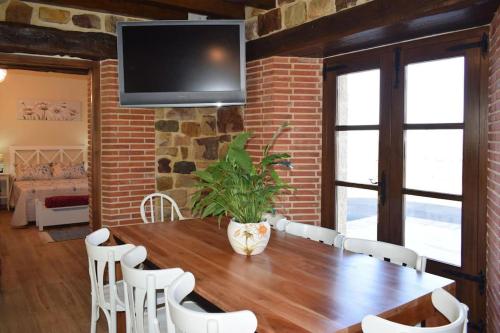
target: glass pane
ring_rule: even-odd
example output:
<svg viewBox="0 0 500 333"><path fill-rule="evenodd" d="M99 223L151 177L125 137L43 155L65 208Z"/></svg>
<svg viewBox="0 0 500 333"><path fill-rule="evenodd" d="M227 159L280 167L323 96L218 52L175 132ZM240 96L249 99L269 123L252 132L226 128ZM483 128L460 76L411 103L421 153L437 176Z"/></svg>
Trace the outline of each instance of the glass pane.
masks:
<svg viewBox="0 0 500 333"><path fill-rule="evenodd" d="M348 237L377 240L377 210L378 192L376 191L338 186L337 189L337 230Z"/></svg>
<svg viewBox="0 0 500 333"><path fill-rule="evenodd" d="M462 167L463 145L463 130L406 130L405 153L406 160L405 187L407 188L438 192L456 194L462 194Z"/></svg>
<svg viewBox="0 0 500 333"><path fill-rule="evenodd" d="M415 196L405 195L405 246L416 251L420 255L457 266L461 266L461 202Z"/></svg>
<svg viewBox="0 0 500 333"><path fill-rule="evenodd" d="M374 183L378 178L378 130L363 130L361 131L341 131L337 132L337 170L337 180L368 184L370 184L370 178Z"/></svg>
<svg viewBox="0 0 500 333"><path fill-rule="evenodd" d="M406 123L459 123L463 122L464 110L464 57L458 57L411 64L406 67Z"/></svg>
<svg viewBox="0 0 500 333"><path fill-rule="evenodd" d="M379 123L379 109L380 87L380 69L376 69L366 71L351 73L339 76L337 80L337 96L338 104L337 125L375 125Z"/></svg>

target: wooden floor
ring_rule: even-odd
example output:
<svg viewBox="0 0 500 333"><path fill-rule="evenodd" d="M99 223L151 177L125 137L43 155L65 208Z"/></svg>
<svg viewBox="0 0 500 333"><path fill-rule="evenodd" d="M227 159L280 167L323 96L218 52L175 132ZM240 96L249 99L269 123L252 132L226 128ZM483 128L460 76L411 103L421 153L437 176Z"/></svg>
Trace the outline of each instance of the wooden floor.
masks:
<svg viewBox="0 0 500 333"><path fill-rule="evenodd" d="M33 226L20 229L14 229L10 227L11 212L0 211L0 254L1 264L0 287L0 333L63 332L90 332L90 283L88 274L87 259L83 240L75 240L62 242L48 243L44 239L38 229ZM107 328L104 316L101 312L98 328L98 332L106 332Z"/></svg>

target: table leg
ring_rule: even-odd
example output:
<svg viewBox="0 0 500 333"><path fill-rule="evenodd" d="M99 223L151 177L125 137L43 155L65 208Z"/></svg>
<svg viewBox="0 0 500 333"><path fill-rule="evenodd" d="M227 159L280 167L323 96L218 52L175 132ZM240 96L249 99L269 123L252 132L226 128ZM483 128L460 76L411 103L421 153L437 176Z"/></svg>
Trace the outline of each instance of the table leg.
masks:
<svg viewBox="0 0 500 333"><path fill-rule="evenodd" d="M125 312L118 312L117 315L117 333L126 333L126 317Z"/></svg>

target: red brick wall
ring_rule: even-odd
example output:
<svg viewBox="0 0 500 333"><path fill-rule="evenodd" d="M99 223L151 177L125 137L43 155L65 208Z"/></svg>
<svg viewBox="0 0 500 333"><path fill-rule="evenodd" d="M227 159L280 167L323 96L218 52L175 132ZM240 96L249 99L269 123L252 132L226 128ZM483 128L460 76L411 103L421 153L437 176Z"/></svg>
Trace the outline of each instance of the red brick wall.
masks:
<svg viewBox="0 0 500 333"><path fill-rule="evenodd" d="M322 92L322 59L314 59L290 57L272 57L265 59L249 62L247 66L247 88L248 92L247 103L244 113L244 122L245 130L253 132L254 136L247 147L254 158L261 157L263 147L268 143L274 132L283 122L288 121L291 127L279 137L273 151L288 152L292 155L293 170L281 172L282 176L297 189L293 194L281 197L276 207L279 212L285 215L292 220L320 225L321 159L321 114Z"/></svg>
<svg viewBox="0 0 500 333"><path fill-rule="evenodd" d="M490 95L490 103L488 119L489 124L488 129L488 178L487 185L488 186L487 215L487 304L488 332L500 332L500 241L499 243L500 235L500 11L497 12L491 25L490 62L490 79L489 83Z"/></svg>
<svg viewBox="0 0 500 333"><path fill-rule="evenodd" d="M131 223L140 221L140 203L144 196L155 191L155 130L154 123L155 117L154 110L121 108L118 104L117 60L106 60L101 62L100 80L101 92L101 124L102 134L101 148L102 152L101 165L102 225L108 226Z"/></svg>

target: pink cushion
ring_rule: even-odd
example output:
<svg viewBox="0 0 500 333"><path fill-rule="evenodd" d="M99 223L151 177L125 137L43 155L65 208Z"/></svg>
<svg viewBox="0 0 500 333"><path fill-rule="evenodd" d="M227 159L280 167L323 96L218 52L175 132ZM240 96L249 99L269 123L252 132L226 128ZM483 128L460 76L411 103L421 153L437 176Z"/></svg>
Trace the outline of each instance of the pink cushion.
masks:
<svg viewBox="0 0 500 333"><path fill-rule="evenodd" d="M89 195L73 195L71 196L59 196L47 197L45 200L45 207L50 208L68 207L77 206L84 206L88 205L89 201Z"/></svg>

